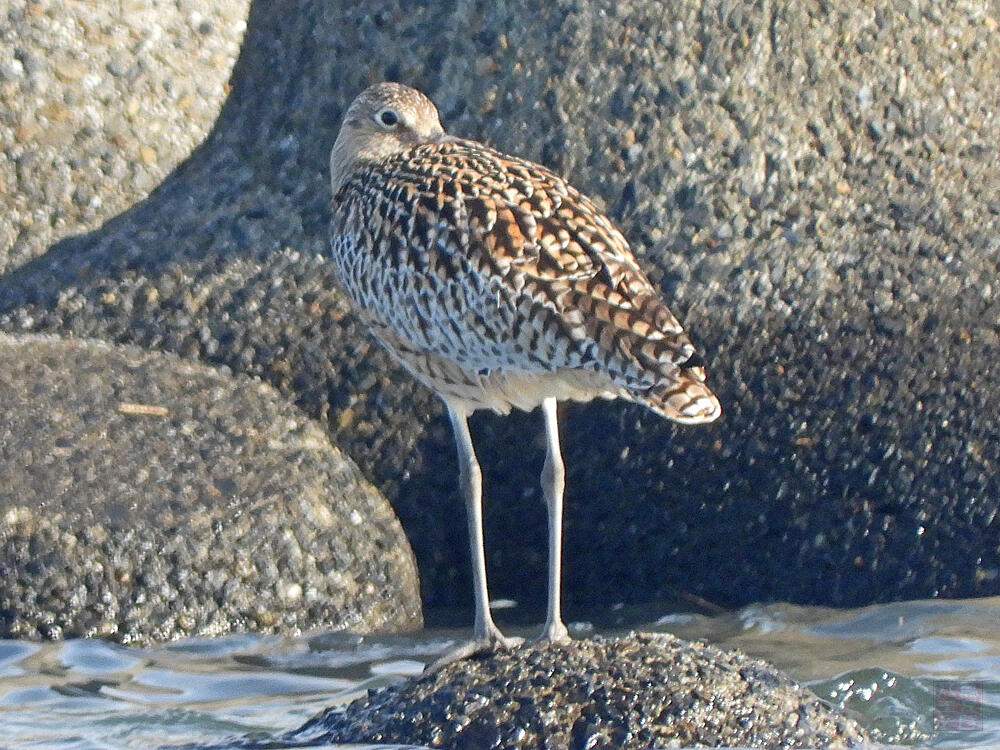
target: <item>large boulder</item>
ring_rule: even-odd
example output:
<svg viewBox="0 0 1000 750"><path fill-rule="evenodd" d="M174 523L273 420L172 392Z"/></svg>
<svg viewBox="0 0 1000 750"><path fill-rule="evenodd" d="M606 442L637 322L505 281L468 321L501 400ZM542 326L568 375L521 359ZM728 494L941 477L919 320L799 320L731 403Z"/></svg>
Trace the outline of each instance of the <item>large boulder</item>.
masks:
<svg viewBox="0 0 1000 750"><path fill-rule="evenodd" d="M421 626L418 582L412 553L388 502L362 478L356 466L332 447L322 430L264 384L165 355L93 342L0 336L0 605L0 636L26 638L97 636L133 643L242 630L291 634L317 627L391 631Z"/></svg>
<svg viewBox="0 0 1000 750"><path fill-rule="evenodd" d="M215 121L227 93L227 83L242 40L250 0L226 0L210 3L156 0L130 0L124 3L84 2L69 3L62 0L8 0L0 14L0 273L43 253L54 240L96 228L152 191L201 141Z"/></svg>
<svg viewBox="0 0 1000 750"><path fill-rule="evenodd" d="M776 748L847 747L867 741L867 733L861 727L767 664L741 654L661 635L644 634L614 639L581 640L553 647L524 647L450 665L429 676L362 696L345 708L332 708L283 738L290 742L369 743L405 742L453 750L484 750L492 748L564 748L568 750L634 750L683 746Z"/></svg>
<svg viewBox="0 0 1000 750"><path fill-rule="evenodd" d="M69 239L0 280L0 323L9 330L69 332L166 349L262 376L327 425L333 438L392 501L415 548L427 605L465 605L471 597L452 440L439 404L380 352L334 290L327 263L327 155L345 106L363 86L383 78L413 83L436 99L448 129L547 163L604 203L705 352L725 416L707 428L677 428L634 406L612 403L568 407L563 413L568 479L565 578L570 613L684 593L727 605L768 598L844 605L906 597L1000 593L1000 391L997 374L1000 144L1000 39L990 3L870 8L851 0L815 4L583 0L539 5L521 0L451 4L378 0L363 4L260 0L253 5L231 96L209 140L151 198L90 235ZM479 417L473 425L486 477L488 559L493 594L535 604L544 590L544 516L536 483L542 454L538 416Z"/></svg>

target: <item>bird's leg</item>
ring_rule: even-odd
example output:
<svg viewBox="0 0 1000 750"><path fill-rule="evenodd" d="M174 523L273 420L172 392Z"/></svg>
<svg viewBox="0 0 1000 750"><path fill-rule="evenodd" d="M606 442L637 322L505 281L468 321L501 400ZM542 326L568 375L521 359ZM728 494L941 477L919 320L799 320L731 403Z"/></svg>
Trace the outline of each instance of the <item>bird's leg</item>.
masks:
<svg viewBox="0 0 1000 750"><path fill-rule="evenodd" d="M485 559L482 512L482 475L480 466L475 455L466 415L450 412L451 419L458 451L460 487L465 501L470 545L470 558L472 566L475 602L475 615L474 636L475 640L489 640L491 636L499 636L499 632L492 620L489 604Z"/></svg>
<svg viewBox="0 0 1000 750"><path fill-rule="evenodd" d="M550 397L543 400L542 407L545 422L547 451L541 478L542 488L548 512L548 600L546 621L540 640L556 643L570 641L567 629L562 621L560 608L561 586L562 511L565 480L565 469L560 449L557 416L557 400Z"/></svg>
<svg viewBox="0 0 1000 750"><path fill-rule="evenodd" d="M492 651L498 648L512 648L524 642L519 638L507 638L502 634L493 621L489 606L485 560L482 514L482 483L481 470L476 458L465 411L446 402L457 445L461 488L466 502L475 598L475 612L474 641L447 654L429 667L427 671L432 672L451 662L479 653Z"/></svg>

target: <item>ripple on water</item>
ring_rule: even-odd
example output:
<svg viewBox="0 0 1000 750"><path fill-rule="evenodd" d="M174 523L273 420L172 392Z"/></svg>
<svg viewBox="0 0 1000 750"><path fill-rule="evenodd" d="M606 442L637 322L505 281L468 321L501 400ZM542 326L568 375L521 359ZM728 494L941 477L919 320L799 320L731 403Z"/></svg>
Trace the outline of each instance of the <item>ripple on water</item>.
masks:
<svg viewBox="0 0 1000 750"><path fill-rule="evenodd" d="M322 710L410 676L466 634L461 632L425 631L414 636L366 637L342 633L327 633L292 639L236 634L220 638L199 638L141 650L97 641L71 641L52 645L0 640L0 735L9 746L57 747L68 750L200 746L223 743L242 736L271 736L295 729ZM769 660L831 702L853 713L883 741L943 748L1000 746L1000 599L956 601L908 602L845 610L777 604L757 606L710 617L688 612L662 612L647 619L649 630L668 630L683 638L700 639Z"/></svg>

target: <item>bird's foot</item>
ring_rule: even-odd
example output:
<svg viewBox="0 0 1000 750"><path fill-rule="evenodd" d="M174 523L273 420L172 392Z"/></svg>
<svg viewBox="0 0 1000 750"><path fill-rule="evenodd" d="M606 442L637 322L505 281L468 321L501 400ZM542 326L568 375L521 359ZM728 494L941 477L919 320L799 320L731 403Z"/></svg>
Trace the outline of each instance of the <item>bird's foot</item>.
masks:
<svg viewBox="0 0 1000 750"><path fill-rule="evenodd" d="M519 637L506 637L494 626L487 629L486 634L452 649L427 666L423 672L423 676L432 675L449 664L476 656L491 654L498 651L515 649L524 643L524 639Z"/></svg>
<svg viewBox="0 0 1000 750"><path fill-rule="evenodd" d="M569 643L572 640L564 623L559 620L546 623L541 634L535 642L541 645L553 645Z"/></svg>

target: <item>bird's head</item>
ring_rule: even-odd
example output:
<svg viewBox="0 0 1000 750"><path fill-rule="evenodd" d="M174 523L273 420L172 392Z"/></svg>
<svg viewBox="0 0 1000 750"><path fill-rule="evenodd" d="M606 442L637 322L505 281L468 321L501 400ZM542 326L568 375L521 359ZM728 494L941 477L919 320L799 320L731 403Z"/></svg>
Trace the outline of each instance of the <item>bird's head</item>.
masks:
<svg viewBox="0 0 1000 750"><path fill-rule="evenodd" d="M379 160L407 150L420 144L433 141L444 135L436 107L425 95L414 89L398 83L384 82L369 87L360 93L348 107L330 157L331 181L333 192L337 192L353 169L364 162Z"/></svg>

